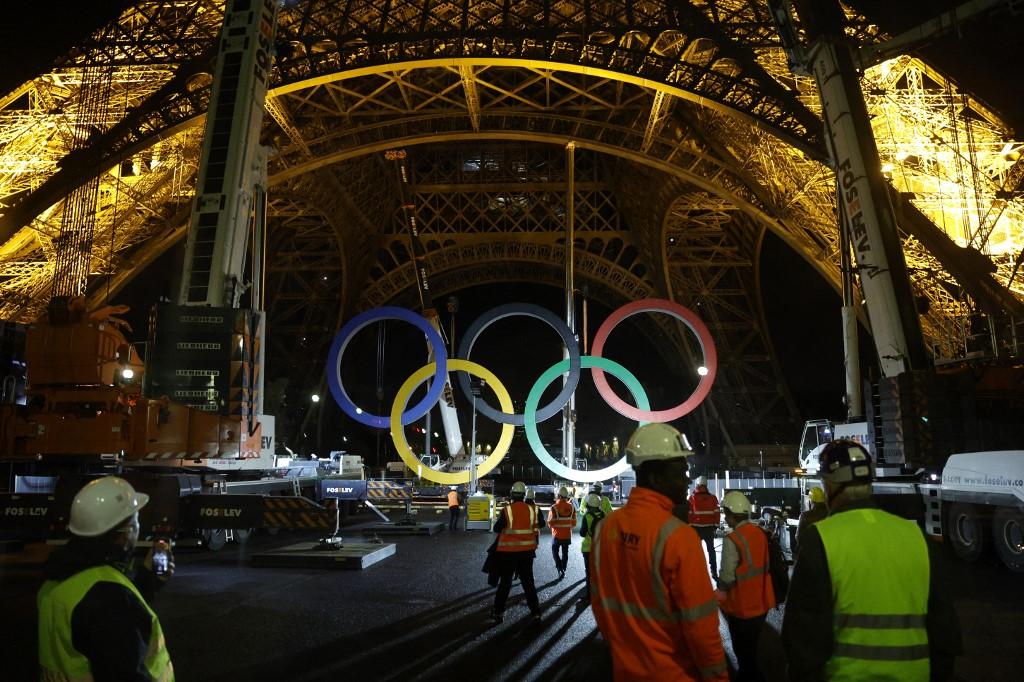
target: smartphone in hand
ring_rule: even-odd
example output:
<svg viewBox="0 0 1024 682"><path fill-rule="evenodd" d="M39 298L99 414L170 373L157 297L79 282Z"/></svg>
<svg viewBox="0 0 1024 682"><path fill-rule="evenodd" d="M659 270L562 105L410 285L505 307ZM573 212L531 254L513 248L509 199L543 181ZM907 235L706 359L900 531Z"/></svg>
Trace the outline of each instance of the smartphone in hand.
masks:
<svg viewBox="0 0 1024 682"><path fill-rule="evenodd" d="M166 542L160 541L154 547L152 555L152 562L153 570L157 576L162 576L167 574L169 566L169 557Z"/></svg>

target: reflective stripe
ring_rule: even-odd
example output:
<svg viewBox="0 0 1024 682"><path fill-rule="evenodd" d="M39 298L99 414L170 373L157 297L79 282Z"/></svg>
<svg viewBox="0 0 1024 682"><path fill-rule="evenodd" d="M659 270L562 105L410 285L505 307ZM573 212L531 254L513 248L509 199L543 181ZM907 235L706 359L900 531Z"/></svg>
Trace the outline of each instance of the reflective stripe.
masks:
<svg viewBox="0 0 1024 682"><path fill-rule="evenodd" d="M660 566L668 539L673 532L684 525L682 521L674 517L670 517L663 524L659 531L653 553L652 568L652 583L657 604L663 613L668 613L668 607L667 590L660 572Z"/></svg>
<svg viewBox="0 0 1024 682"><path fill-rule="evenodd" d="M516 546L535 546L536 542L531 540L529 541L508 541L501 544L505 547Z"/></svg>
<svg viewBox="0 0 1024 682"><path fill-rule="evenodd" d="M706 678L715 676L725 672L727 668L724 658L721 662L710 666L699 668L699 673L702 677Z"/></svg>
<svg viewBox="0 0 1024 682"><path fill-rule="evenodd" d="M748 539L741 532L735 531L727 537L733 540L737 547L743 551L744 557L743 567L746 569L743 575L735 575L735 581L739 582L764 575L767 571L768 566L763 566L759 568L752 568L754 565L752 554ZM739 539L738 543L735 538Z"/></svg>
<svg viewBox="0 0 1024 682"><path fill-rule="evenodd" d="M531 529L516 530L514 528L513 530L506 529L501 531L504 534L513 535L528 534L532 534L535 532Z"/></svg>
<svg viewBox="0 0 1024 682"><path fill-rule="evenodd" d="M645 607L611 598L601 598L601 607L608 611L616 612L642 619L663 622L680 623L697 621L718 611L717 600L713 599L695 607L680 609L670 613L658 607Z"/></svg>
<svg viewBox="0 0 1024 682"><path fill-rule="evenodd" d="M835 628L904 629L925 628L926 622L924 615L910 614L878 615L865 614L836 614L834 620Z"/></svg>
<svg viewBox="0 0 1024 682"><path fill-rule="evenodd" d="M906 661L930 658L928 645L895 646L877 646L861 645L838 642L833 647L833 655L864 660L889 661Z"/></svg>

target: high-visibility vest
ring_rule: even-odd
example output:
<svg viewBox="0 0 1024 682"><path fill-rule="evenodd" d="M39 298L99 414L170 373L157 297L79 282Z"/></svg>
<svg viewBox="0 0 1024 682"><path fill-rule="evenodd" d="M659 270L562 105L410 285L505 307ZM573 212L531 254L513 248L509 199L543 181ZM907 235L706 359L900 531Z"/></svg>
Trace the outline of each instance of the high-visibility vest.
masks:
<svg viewBox="0 0 1024 682"><path fill-rule="evenodd" d="M776 603L773 585L769 568L769 549L767 534L757 525L748 521L739 524L725 539L734 543L739 551L739 563L736 569L734 586L728 590L726 599L721 604L722 612L740 618L750 618L767 613Z"/></svg>
<svg viewBox="0 0 1024 682"><path fill-rule="evenodd" d="M515 501L506 506L502 512L505 516L506 524L499 536L497 548L497 552L515 552L536 551L538 541L537 507L520 501Z"/></svg>
<svg viewBox="0 0 1024 682"><path fill-rule="evenodd" d="M614 510L611 500L606 496L601 496L601 503L600 508L606 516ZM581 499L579 504L580 514L586 514L588 506L586 502L587 493Z"/></svg>
<svg viewBox="0 0 1024 682"><path fill-rule="evenodd" d="M46 581L37 595L39 645L38 649L41 677L44 682L59 681L85 682L93 680L89 660L73 647L71 621L74 608L98 582L112 582L122 585L131 591L147 611L151 619L150 639L145 658L145 666L153 679L162 682L174 682L174 672L158 618L148 605L132 582L121 572L109 565L101 565L84 570L62 581Z"/></svg>
<svg viewBox="0 0 1024 682"><path fill-rule="evenodd" d="M598 626L611 648L614 678L617 682L634 681L682 682L696 680L728 680L725 655L720 636L718 609L698 536L692 528L672 515L672 500L648 488L634 487L627 505L608 516L599 526L590 559L592 563L591 603Z"/></svg>
<svg viewBox="0 0 1024 682"><path fill-rule="evenodd" d="M931 675L926 621L930 576L930 568L926 543L916 523L874 508L862 508L835 513L815 524L824 545L832 586L834 641L832 655L825 667L827 680L927 681Z"/></svg>
<svg viewBox="0 0 1024 682"><path fill-rule="evenodd" d="M555 538L561 540L567 540L571 539L572 530L576 526L577 520L576 511L572 504L564 500L559 500L549 509L548 520L548 524Z"/></svg>
<svg viewBox="0 0 1024 682"><path fill-rule="evenodd" d="M689 498L689 524L695 526L718 526L720 522L719 502L717 497L707 491L705 487L702 491L699 487Z"/></svg>
<svg viewBox="0 0 1024 682"><path fill-rule="evenodd" d="M597 532L597 526L608 516L601 510L589 510L584 513L585 524L587 528L587 533L583 536L581 550L583 552L590 552L592 547L592 542Z"/></svg>
<svg viewBox="0 0 1024 682"><path fill-rule="evenodd" d="M459 507L458 494L456 491L449 491L447 495L448 499L448 504L449 508L455 507Z"/></svg>

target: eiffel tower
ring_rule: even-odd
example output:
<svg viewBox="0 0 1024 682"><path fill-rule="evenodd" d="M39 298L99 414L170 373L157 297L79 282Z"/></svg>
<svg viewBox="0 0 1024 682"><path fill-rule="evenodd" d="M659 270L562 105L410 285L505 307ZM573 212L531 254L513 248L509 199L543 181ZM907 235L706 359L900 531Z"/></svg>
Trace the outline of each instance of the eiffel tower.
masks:
<svg viewBox="0 0 1024 682"><path fill-rule="evenodd" d="M416 282L393 174L382 153L397 146L409 150L411 183L435 297L479 284L505 281L562 284L565 253L563 204L568 184L564 145L575 142L576 278L611 305L650 296L669 298L699 311L717 342L722 365L706 413L736 446L792 441L798 416L766 325L760 275L766 238L778 238L838 291L842 277L834 176L830 169L814 80L793 74L766 3L742 0L611 3L586 0L427 2L423 0L313 0L284 3L279 13L276 52L261 140L275 150L269 163L268 367L307 387L317 384L332 334L347 316L374 306L413 304ZM44 312L63 255L73 248L91 250L87 268L75 276L94 307L115 296L185 237L224 4L217 0L140 0L100 27L46 70L0 97L0 319L31 322ZM1021 147L998 114L920 57L899 53L864 71L861 84L899 220L902 241L927 347L935 358L960 358L970 349L976 312L1013 315L1024 297L1019 255L1024 245ZM665 340L665 361L678 366L692 351L692 340L677 327L651 322L651 334ZM890 38L869 19L847 8L847 38L868 46ZM69 247L68 222L86 225Z"/></svg>

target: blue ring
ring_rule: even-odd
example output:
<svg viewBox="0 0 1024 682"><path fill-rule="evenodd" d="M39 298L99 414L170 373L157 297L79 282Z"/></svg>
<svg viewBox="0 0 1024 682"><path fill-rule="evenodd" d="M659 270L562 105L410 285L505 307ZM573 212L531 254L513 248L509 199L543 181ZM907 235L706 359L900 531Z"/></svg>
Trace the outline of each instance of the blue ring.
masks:
<svg viewBox="0 0 1024 682"><path fill-rule="evenodd" d="M547 405L537 411L536 422L544 421L559 413L568 402L576 389L580 378L581 356L576 338L566 323L551 311L533 304L523 303L511 303L495 307L477 318L467 330L459 347L458 355L460 359L469 360L473 345L480 334L491 324L505 317L520 315L534 318L546 323L558 333L569 352L568 362L569 368L567 380L560 393ZM509 414L496 410L481 399L477 401L477 411L497 423L522 426L526 423L523 414ZM467 396L471 395L469 375L459 371L456 375L461 391Z"/></svg>
<svg viewBox="0 0 1024 682"><path fill-rule="evenodd" d="M347 394L341 381L340 362L349 341L363 328L374 322L386 319L393 319L407 322L415 326L424 333L433 352L436 365L433 381L429 385L426 394L416 405L403 412L401 419L404 426L425 415L437 402L447 381L447 355L444 342L440 335L425 318L405 308L386 306L366 311L352 318L339 330L331 346L327 363L327 376L329 388L338 406L353 419L365 425L377 428L389 428L390 417L374 415L357 407Z"/></svg>

